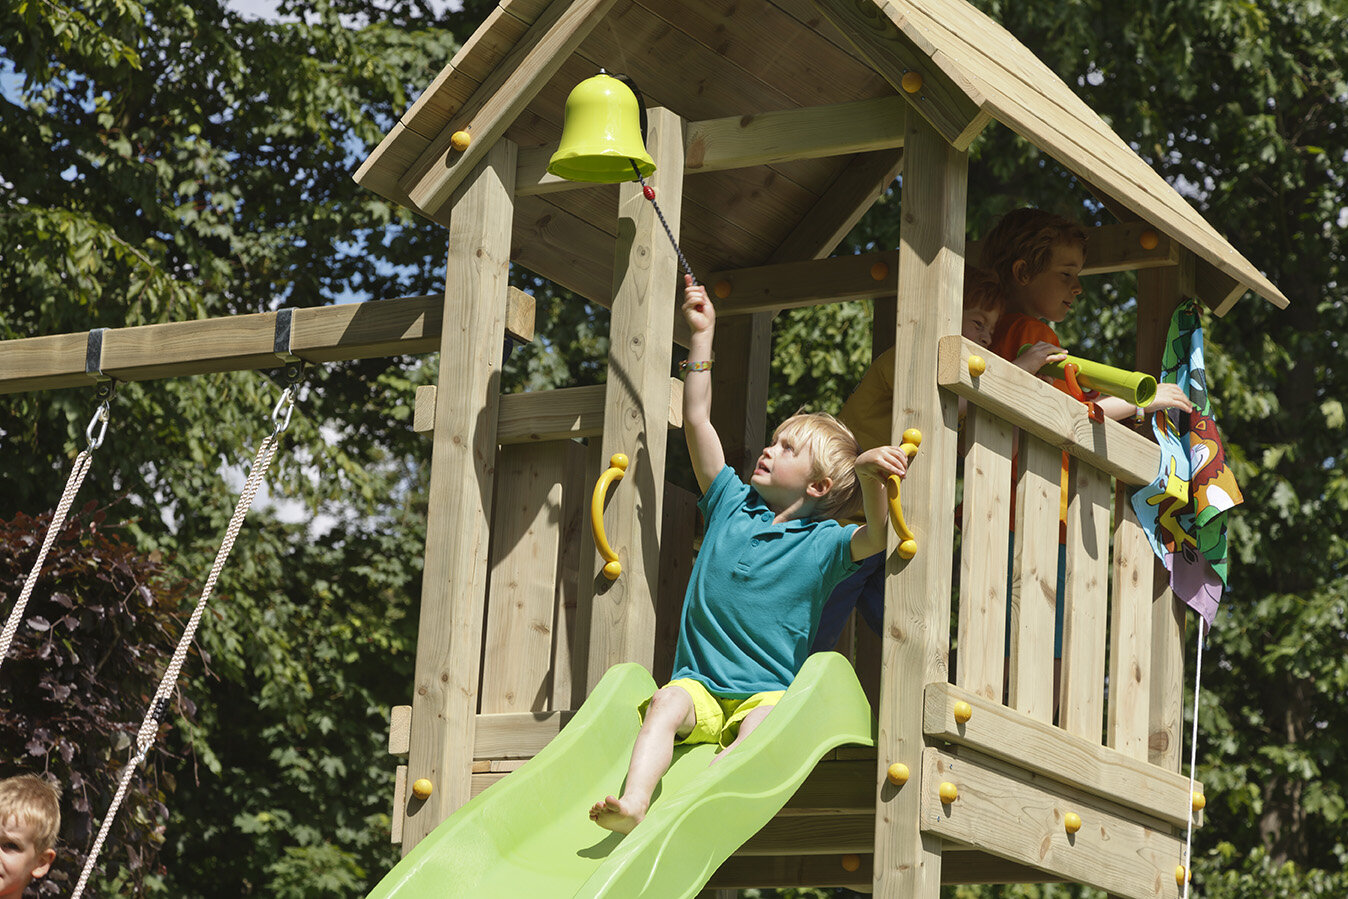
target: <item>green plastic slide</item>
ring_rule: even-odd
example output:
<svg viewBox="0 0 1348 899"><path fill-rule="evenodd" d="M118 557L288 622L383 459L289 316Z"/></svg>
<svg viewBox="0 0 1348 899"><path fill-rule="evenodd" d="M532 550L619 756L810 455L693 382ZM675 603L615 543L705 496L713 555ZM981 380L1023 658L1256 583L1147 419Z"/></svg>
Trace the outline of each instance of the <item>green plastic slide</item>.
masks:
<svg viewBox="0 0 1348 899"><path fill-rule="evenodd" d="M713 746L678 747L645 820L626 837L602 830L588 819L589 806L609 794L619 794L640 722L638 707L656 689L650 674L635 663L610 668L588 700L556 738L533 759L464 806L418 844L369 894L371 898L423 899L468 896L477 899L516 899L523 896L676 899L695 896L723 861L774 816L826 752L842 744L873 745L870 707L848 661L833 652L811 656L779 705L737 749L710 768Z"/></svg>

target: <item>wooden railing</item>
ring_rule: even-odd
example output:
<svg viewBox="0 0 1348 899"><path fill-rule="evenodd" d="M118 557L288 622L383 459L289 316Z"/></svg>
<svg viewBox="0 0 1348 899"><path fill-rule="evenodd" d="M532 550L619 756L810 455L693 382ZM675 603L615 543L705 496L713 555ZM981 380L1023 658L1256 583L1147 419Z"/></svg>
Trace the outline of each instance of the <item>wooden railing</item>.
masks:
<svg viewBox="0 0 1348 899"><path fill-rule="evenodd" d="M933 789L924 789L924 827L952 841L1128 896L1154 896L1160 871L1171 888L1191 801L1188 781L1178 773L1180 704L1182 697L1181 617L1163 580L1155 579L1152 550L1130 504L1132 489L1155 479L1161 456L1157 445L1114 421L1092 423L1081 403L960 336L940 340L938 382L969 404L962 430L964 491L960 543L955 684L929 684L926 694L924 779L962 782L958 806L942 806ZM1060 671L1053 653L1060 552L1065 558ZM1080 832L1071 835L1063 823L1069 811L1086 821ZM1060 522L1064 469L1068 501L1064 525Z"/></svg>

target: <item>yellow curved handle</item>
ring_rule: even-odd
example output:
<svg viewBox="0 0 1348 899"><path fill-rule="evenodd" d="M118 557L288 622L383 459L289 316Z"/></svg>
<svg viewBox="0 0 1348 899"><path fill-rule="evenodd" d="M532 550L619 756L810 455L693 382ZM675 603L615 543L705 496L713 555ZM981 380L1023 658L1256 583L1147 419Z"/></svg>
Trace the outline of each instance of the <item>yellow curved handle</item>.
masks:
<svg viewBox="0 0 1348 899"><path fill-rule="evenodd" d="M892 526L900 538L898 553L903 559L911 559L916 555L917 547L915 536L905 522L901 505L900 486L900 478L891 474L887 482L887 490L889 501L889 513ZM922 440L921 432L914 427L903 431L901 449L911 461L917 453Z"/></svg>
<svg viewBox="0 0 1348 899"><path fill-rule="evenodd" d="M604 504L608 489L611 483L622 479L629 464L628 457L620 452L610 457L610 467L601 474L593 491L590 515L594 542L597 550L606 563L602 570L603 575L610 581L617 579L622 571L616 552L611 547L604 532L603 518Z"/></svg>

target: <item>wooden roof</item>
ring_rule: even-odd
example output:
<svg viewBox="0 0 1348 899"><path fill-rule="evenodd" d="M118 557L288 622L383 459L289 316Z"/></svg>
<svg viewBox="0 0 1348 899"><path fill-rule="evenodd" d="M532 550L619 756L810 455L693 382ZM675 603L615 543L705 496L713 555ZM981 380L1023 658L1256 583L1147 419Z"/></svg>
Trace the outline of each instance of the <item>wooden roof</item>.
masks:
<svg viewBox="0 0 1348 899"><path fill-rule="evenodd" d="M518 264L602 303L611 291L617 186L574 187L543 173L560 137L564 103L572 87L602 68L633 77L648 107L666 106L687 122L687 158L680 245L699 274L827 255L895 176L901 162L904 114L921 113L957 147L965 148L992 118L1018 132L1077 175L1125 219L1131 213L1196 254L1198 292L1222 312L1248 287L1281 307L1288 300L1014 36L960 0L504 0L359 168L357 182L436 221L445 222L452 191L490 145L504 135L520 146L512 258ZM449 135L463 128L473 135L468 151L450 149ZM909 94L900 84L909 70L923 74L923 87Z"/></svg>

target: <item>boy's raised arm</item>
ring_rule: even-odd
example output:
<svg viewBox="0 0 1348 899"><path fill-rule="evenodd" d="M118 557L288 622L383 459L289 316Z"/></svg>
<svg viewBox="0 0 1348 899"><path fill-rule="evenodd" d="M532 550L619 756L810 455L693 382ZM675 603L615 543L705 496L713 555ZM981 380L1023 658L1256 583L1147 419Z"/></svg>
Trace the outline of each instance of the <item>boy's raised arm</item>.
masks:
<svg viewBox="0 0 1348 899"><path fill-rule="evenodd" d="M685 297L682 310L692 333L686 366L683 399L683 427L691 461L700 488L704 494L725 464L724 450L710 419L712 391L710 370L714 332L715 312L704 287L693 283L692 277L685 275Z"/></svg>
<svg viewBox="0 0 1348 899"><path fill-rule="evenodd" d="M907 456L899 448L892 446L880 446L858 455L855 467L859 488L862 492L866 523L853 532L850 544L852 560L858 561L885 550L887 537L887 499L885 481L891 475L902 477L906 474Z"/></svg>

